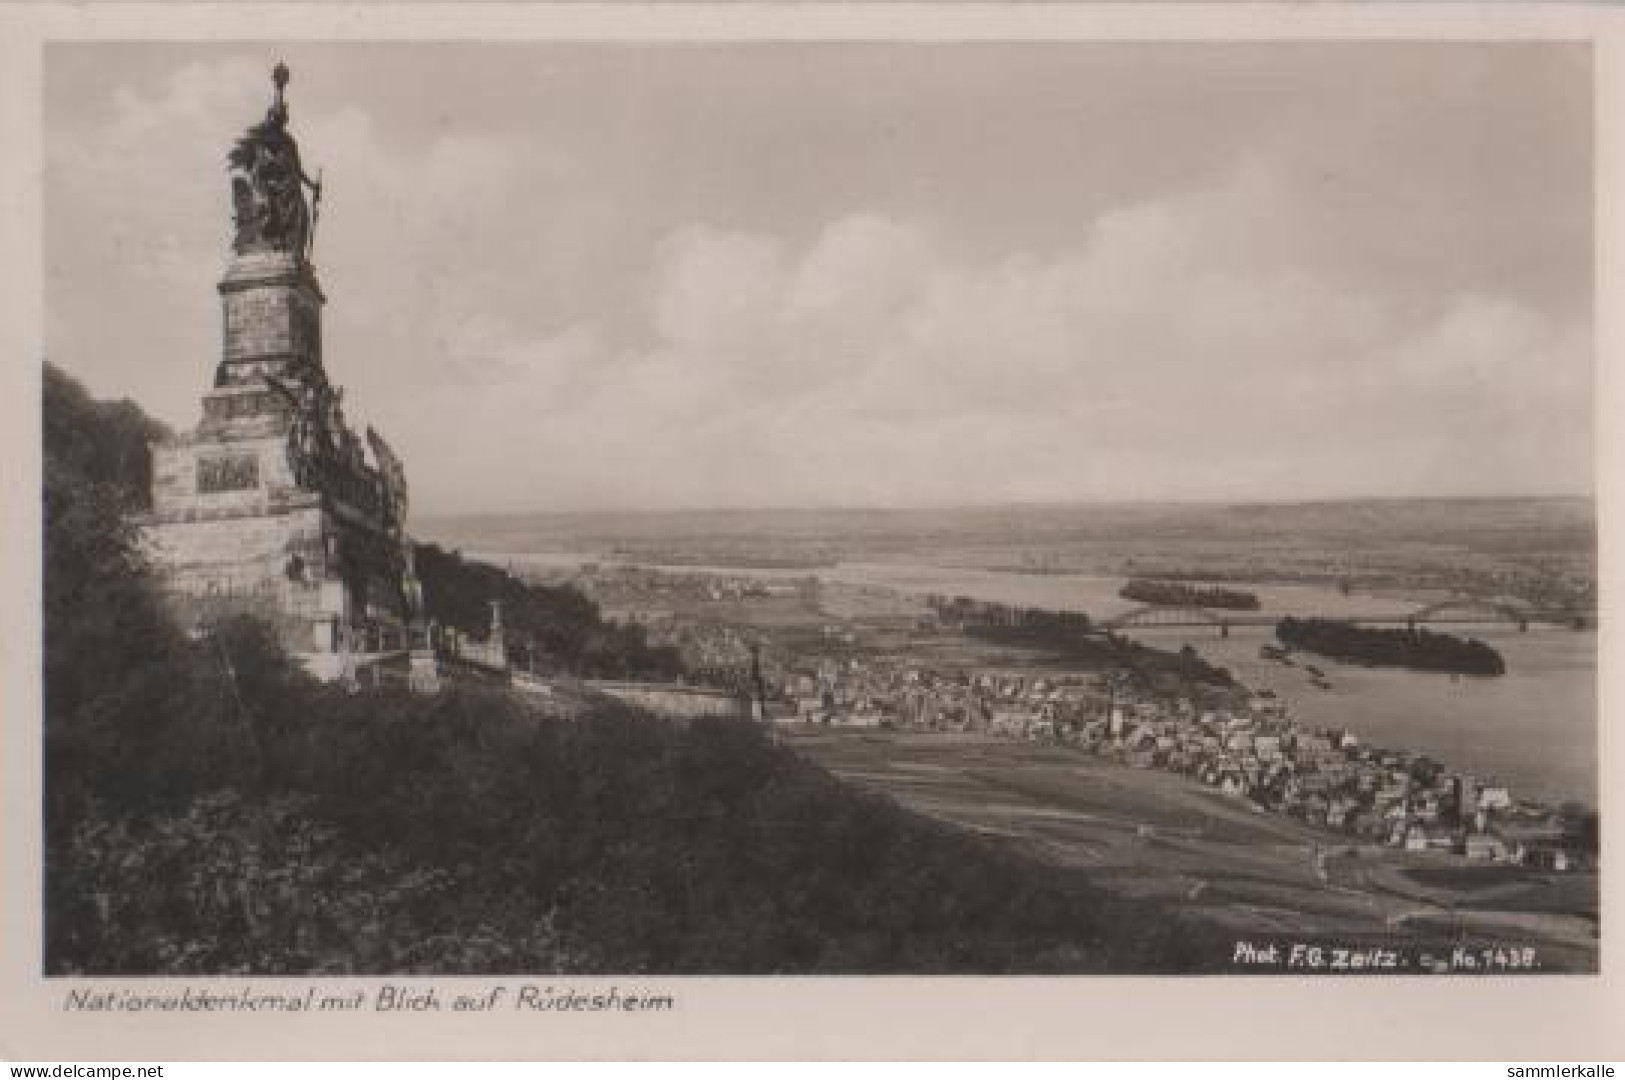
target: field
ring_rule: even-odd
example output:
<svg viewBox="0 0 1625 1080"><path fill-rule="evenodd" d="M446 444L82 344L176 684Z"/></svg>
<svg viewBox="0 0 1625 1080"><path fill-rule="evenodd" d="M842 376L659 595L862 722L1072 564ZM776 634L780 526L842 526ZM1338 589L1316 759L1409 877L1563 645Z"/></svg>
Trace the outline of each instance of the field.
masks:
<svg viewBox="0 0 1625 1080"><path fill-rule="evenodd" d="M849 782L887 795L914 811L1007 841L1055 865L1088 869L1092 881L1124 896L1160 899L1252 939L1333 941L1351 945L1404 943L1445 947L1458 942L1536 948L1544 970L1594 970L1597 964L1596 877L1470 867L1450 856L1405 853L1348 841L1168 773L1128 768L1069 750L977 736L855 731L791 725L782 730L785 742Z"/></svg>

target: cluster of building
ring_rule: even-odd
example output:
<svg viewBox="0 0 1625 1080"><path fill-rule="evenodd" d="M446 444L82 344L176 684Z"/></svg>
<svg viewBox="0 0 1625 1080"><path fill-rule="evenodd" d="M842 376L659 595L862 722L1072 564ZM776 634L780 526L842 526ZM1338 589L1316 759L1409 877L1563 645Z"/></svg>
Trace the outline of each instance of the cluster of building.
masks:
<svg viewBox="0 0 1625 1080"><path fill-rule="evenodd" d="M820 586L817 577L803 577L762 579L749 576L672 570L618 563L596 564L584 565L578 573L568 578L568 582L596 602L605 613L651 625L671 620L678 610L696 604L755 602L778 600L816 600Z"/></svg>
<svg viewBox="0 0 1625 1080"><path fill-rule="evenodd" d="M801 665L785 686L797 720L825 724L963 731L1070 746L1133 766L1178 772L1262 808L1370 842L1416 851L1446 852L1476 860L1520 863L1555 870L1574 869L1588 858L1569 841L1562 821L1546 807L1517 800L1506 786L1451 772L1421 754L1364 745L1352 733L1304 730L1291 719L1283 702L1267 689L1252 694L1242 707L1207 707L1188 697L1167 698L1144 691L1120 674L945 673L895 658L824 657Z"/></svg>
<svg viewBox="0 0 1625 1080"><path fill-rule="evenodd" d="M1547 807L1515 799L1508 787L1450 771L1418 753L1364 745L1353 733L1304 730L1292 719L1284 702L1271 691L1190 686L1180 694L1150 688L1124 673L1042 673L954 668L891 651L864 648L850 623L800 627L793 641L770 632L741 630L704 611L704 604L805 596L808 581L616 566L590 569L577 581L601 604L630 611L651 627L651 641L678 646L697 681L746 694L773 720L841 726L969 732L1069 746L1132 766L1181 773L1238 799L1368 843L1560 870L1576 868L1591 857L1573 845L1561 819ZM927 601L929 628L993 616L1018 625L1023 611L931 596ZM686 610L674 600L699 601L699 608Z"/></svg>
<svg viewBox="0 0 1625 1080"><path fill-rule="evenodd" d="M570 582L590 596L610 602L654 602L681 599L709 602L718 602L799 596L818 586L818 578L761 579L749 576L702 572L677 571L630 564L595 564L585 564Z"/></svg>

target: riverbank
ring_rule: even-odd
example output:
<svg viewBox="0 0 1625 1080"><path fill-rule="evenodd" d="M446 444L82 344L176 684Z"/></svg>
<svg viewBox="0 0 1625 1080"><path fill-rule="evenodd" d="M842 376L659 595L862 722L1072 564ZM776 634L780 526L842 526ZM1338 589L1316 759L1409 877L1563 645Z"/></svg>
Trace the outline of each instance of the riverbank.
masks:
<svg viewBox="0 0 1625 1080"><path fill-rule="evenodd" d="M1504 656L1508 672L1494 681L1324 662L1329 687L1317 687L1302 667L1291 668L1259 659L1259 645L1273 642L1273 630L1236 626L1226 638L1210 627L1128 628L1120 632L1146 644L1175 652L1188 645L1209 663L1228 669L1247 685L1276 691L1306 727L1350 729L1364 739L1384 745L1410 747L1484 778L1495 777L1553 806L1570 799L1597 805L1597 636L1595 630L1577 631L1533 625L1523 634L1510 624L1475 627L1474 633ZM816 574L821 581L921 598L934 594L1023 607L1082 612L1100 622L1136 607L1118 594L1127 577L1056 573L1042 575L947 567L923 561L845 562ZM1333 586L1227 581L1259 596L1261 614L1271 616L1374 617L1419 608L1443 598L1436 592L1342 590ZM591 556L492 551L480 556L496 563L553 574L572 573ZM806 578L805 571L752 571L728 567L683 566L673 572L751 576L766 581Z"/></svg>

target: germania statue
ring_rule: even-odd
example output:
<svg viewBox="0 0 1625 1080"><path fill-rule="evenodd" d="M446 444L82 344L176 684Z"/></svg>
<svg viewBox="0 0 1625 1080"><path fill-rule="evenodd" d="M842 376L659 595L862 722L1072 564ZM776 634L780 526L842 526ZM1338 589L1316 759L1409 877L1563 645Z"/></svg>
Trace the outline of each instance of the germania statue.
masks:
<svg viewBox="0 0 1625 1080"><path fill-rule="evenodd" d="M288 130L289 115L283 92L290 76L286 65L278 63L273 72L275 99L264 121L248 129L228 155L236 231L233 246L237 253L266 251L290 253L302 260L310 256L315 216L319 211L321 185L304 173L295 140ZM306 203L305 190L311 191L312 201Z"/></svg>

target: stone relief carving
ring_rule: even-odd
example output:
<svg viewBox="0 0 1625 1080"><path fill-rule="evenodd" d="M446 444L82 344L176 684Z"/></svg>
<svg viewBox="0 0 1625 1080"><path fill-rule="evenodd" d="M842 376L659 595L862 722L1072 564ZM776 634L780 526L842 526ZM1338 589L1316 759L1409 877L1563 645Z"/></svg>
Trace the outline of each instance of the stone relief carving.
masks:
<svg viewBox="0 0 1625 1080"><path fill-rule="evenodd" d="M237 455L228 457L202 457L197 462L197 490L201 493L212 493L252 489L259 485L258 457L248 455Z"/></svg>

